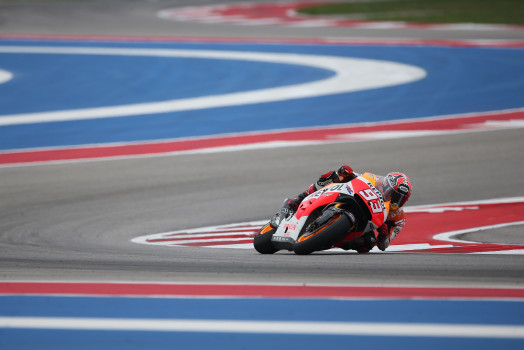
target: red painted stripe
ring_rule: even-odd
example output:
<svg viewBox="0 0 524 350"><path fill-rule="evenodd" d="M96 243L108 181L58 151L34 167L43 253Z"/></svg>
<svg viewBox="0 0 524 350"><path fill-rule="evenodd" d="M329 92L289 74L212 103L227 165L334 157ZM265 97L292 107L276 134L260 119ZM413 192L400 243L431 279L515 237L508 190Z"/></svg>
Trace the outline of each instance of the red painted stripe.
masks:
<svg viewBox="0 0 524 350"><path fill-rule="evenodd" d="M170 242L177 243L175 242L194 241L207 241L219 239L244 239L251 238L251 243L255 232L248 234L232 235L234 234L226 235L209 236L204 233L197 235L177 237L168 238L152 239L147 240L148 243L161 242ZM218 242L208 242L211 243L216 243L223 244ZM201 242L197 244L202 244Z"/></svg>
<svg viewBox="0 0 524 350"><path fill-rule="evenodd" d="M462 246L446 247L438 248L434 248L415 250L410 250L409 253L472 253L491 252L495 252L507 250L524 250L524 245L496 244L487 244L481 243L479 244L470 244Z"/></svg>
<svg viewBox="0 0 524 350"><path fill-rule="evenodd" d="M388 252L417 253L473 253L515 251L507 253L521 254L524 249L524 244L503 244L460 241L456 236L462 233L494 229L498 226L514 225L524 222L524 197L515 197L487 201L460 203L449 203L406 208L407 222L406 226L393 242ZM240 234L233 229L227 230L240 225L231 224L217 227L215 229L205 228L191 230L190 235L187 231L159 233L143 237L147 241L139 243L165 244L172 246L197 246L202 247L245 244L252 248L251 234L245 231ZM257 224L250 225L253 235L263 226L263 222L257 222ZM222 234L205 237L204 236L214 232L224 232ZM217 238L228 239L227 241L212 242ZM491 231L494 236L492 241L497 241L496 231ZM235 236L239 240L231 240Z"/></svg>
<svg viewBox="0 0 524 350"><path fill-rule="evenodd" d="M411 212L407 213L407 223L405 228L394 240L395 244L405 244L428 243L435 245L447 244L445 241L439 241L434 238L435 235L445 232L453 232L475 228L524 221L524 202L513 202L509 203L476 204L464 205L451 205L447 206L458 210L445 210L441 212L437 210L430 212ZM450 252L456 249L462 252L481 251L492 251L514 249L523 249L524 245L482 244L478 244L465 242L453 242L453 248L438 248L434 251L442 252L446 251ZM471 248L479 249L477 250L467 250ZM424 248L425 252L431 251Z"/></svg>
<svg viewBox="0 0 524 350"><path fill-rule="evenodd" d="M439 299L446 298L487 299L491 298L502 299L524 299L524 289L516 288L467 288L445 287L406 287L376 286L318 286L296 285L246 285L224 284L152 284L130 283L84 283L52 282L0 282L0 294L5 295L79 295L102 296L167 296L222 297L254 297L277 298L352 298L405 299L418 298Z"/></svg>
<svg viewBox="0 0 524 350"><path fill-rule="evenodd" d="M197 247L208 247L215 246L232 245L247 244L251 244L253 243L253 239L252 237L247 239L242 239L223 241L217 241L213 242L205 241L189 243L173 243L172 245L180 246Z"/></svg>
<svg viewBox="0 0 524 350"><path fill-rule="evenodd" d="M252 234L258 232L259 228L261 227L256 227L250 226L249 228L243 229L229 229L225 230L207 231L200 231L199 230L198 235L202 235L206 234L215 235L220 238L220 234L243 233L246 235ZM176 232L178 233L169 234L164 237L170 237L179 238L179 236L186 236L190 237L195 235L195 233L183 232Z"/></svg>
<svg viewBox="0 0 524 350"><path fill-rule="evenodd" d="M290 142L299 141L327 141L325 142L359 140L365 133L390 131L447 131L454 132L458 131L489 130L485 122L500 122L524 119L524 110L510 112L488 113L471 116L446 117L435 119L427 119L391 122L368 125L348 125L344 126L286 130L282 131L276 130L264 132L219 136L211 136L207 138L190 139L122 145L80 147L76 148L21 151L11 151L0 153L0 165L81 160L121 157L153 155L215 148L284 141Z"/></svg>
<svg viewBox="0 0 524 350"><path fill-rule="evenodd" d="M524 47L524 41L512 40L494 40L490 41L460 40L411 39L373 39L317 38L287 38L241 37L196 37L186 36L182 37L176 36L151 36L129 35L90 35L68 34L40 34L34 33L30 34L20 33L1 33L0 39L11 40L52 41L75 41L108 42L157 42L162 43L166 42L171 43L182 42L211 43L264 43L337 45L341 44L348 45L388 45L417 46L421 45L428 46L465 47L487 47L510 48L520 48Z"/></svg>
<svg viewBox="0 0 524 350"><path fill-rule="evenodd" d="M461 23L410 22L398 21L375 21L355 20L322 16L309 16L296 13L301 8L323 4L318 2L291 2L283 3L277 2L275 3L255 3L238 5L234 4L217 6L213 5L175 8L162 11L162 18L184 21L207 21L236 24L247 24L268 23L277 26L281 25L286 26L299 25L304 26L372 28L376 27L384 29L403 29L407 28L428 29L438 29L449 28L458 25L465 25ZM524 26L508 24L488 24L490 28L521 30ZM476 24L485 26L486 24Z"/></svg>

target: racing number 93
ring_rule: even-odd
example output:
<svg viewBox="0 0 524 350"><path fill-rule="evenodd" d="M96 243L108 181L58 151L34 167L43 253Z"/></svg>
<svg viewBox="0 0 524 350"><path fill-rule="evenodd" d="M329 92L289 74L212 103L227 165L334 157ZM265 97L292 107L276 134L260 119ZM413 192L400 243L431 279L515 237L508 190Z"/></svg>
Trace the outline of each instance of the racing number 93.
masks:
<svg viewBox="0 0 524 350"><path fill-rule="evenodd" d="M369 189L362 190L358 192L360 196L366 200L372 211L375 214L381 213L383 210L383 208L379 200L379 197L372 189L368 188Z"/></svg>

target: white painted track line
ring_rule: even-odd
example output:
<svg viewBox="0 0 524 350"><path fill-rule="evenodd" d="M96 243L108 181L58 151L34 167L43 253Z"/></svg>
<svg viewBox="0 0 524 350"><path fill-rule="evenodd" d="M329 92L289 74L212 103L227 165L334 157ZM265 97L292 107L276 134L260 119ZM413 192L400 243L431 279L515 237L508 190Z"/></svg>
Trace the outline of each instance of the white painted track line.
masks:
<svg viewBox="0 0 524 350"><path fill-rule="evenodd" d="M489 338L524 338L524 325L483 325L461 324L422 324L400 323L375 323L333 322L261 321L233 320L196 320L174 319L131 319L109 318L63 318L41 317L0 317L0 327L9 328L99 330L183 332L251 333L294 334L382 336L454 337Z"/></svg>

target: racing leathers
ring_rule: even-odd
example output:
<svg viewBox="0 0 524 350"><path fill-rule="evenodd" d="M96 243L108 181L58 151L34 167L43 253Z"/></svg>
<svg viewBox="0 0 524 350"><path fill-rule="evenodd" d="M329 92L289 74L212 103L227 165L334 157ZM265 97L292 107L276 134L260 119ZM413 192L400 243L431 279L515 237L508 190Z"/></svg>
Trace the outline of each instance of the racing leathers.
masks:
<svg viewBox="0 0 524 350"><path fill-rule="evenodd" d="M388 247L390 243L400 232L404 228L405 224L405 215L403 207L396 207L390 204L389 209L388 216L385 221L377 230L376 244L379 249L383 251ZM380 184L384 178L371 173L365 173L360 176L365 178L372 183L375 187L379 188L382 186Z"/></svg>

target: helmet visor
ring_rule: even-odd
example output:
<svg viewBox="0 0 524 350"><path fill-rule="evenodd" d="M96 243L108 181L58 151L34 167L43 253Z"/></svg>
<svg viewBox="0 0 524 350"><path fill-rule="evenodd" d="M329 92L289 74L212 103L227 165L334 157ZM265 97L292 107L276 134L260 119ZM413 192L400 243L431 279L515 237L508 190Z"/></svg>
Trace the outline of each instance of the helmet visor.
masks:
<svg viewBox="0 0 524 350"><path fill-rule="evenodd" d="M395 189L395 184L391 182L389 178L387 177L383 179L382 190L384 198L384 201L390 201L390 204L394 207L402 207L410 197L410 191L408 185L402 183L398 185L398 189Z"/></svg>
<svg viewBox="0 0 524 350"><path fill-rule="evenodd" d="M383 194L383 198L385 202L390 201L394 192L395 192L393 188L386 179L382 179L381 189Z"/></svg>

